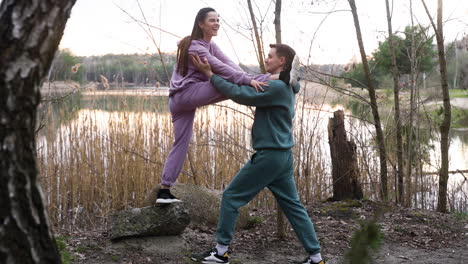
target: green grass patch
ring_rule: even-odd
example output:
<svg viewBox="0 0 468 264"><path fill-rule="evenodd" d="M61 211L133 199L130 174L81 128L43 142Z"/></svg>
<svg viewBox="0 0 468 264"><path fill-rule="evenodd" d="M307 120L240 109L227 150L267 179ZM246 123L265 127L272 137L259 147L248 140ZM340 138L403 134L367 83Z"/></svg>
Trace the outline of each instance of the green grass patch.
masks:
<svg viewBox="0 0 468 264"><path fill-rule="evenodd" d="M69 239L69 237L67 236L59 236L55 238L57 247L59 250L63 264L71 264L75 259L71 252L67 251L66 244L66 243Z"/></svg>
<svg viewBox="0 0 468 264"><path fill-rule="evenodd" d="M250 216L247 220L247 225L246 223L245 229L250 229L255 227L260 224L264 221L263 217L259 216Z"/></svg>
<svg viewBox="0 0 468 264"><path fill-rule="evenodd" d="M451 89L450 91L449 89L450 98L468 98L468 90L456 89Z"/></svg>
<svg viewBox="0 0 468 264"><path fill-rule="evenodd" d="M86 246L79 246L74 250L79 253L83 253L88 250L88 247Z"/></svg>
<svg viewBox="0 0 468 264"><path fill-rule="evenodd" d="M97 250L100 248L96 245L94 244L90 244L88 245L82 245L78 246L75 250L75 252L82 253L84 253L86 251L93 250Z"/></svg>
<svg viewBox="0 0 468 264"><path fill-rule="evenodd" d="M389 98L393 99L394 97L394 89L379 89L378 91L377 89L377 94L380 95L382 94L383 95L388 98L391 99ZM381 93L380 92L381 90Z"/></svg>
<svg viewBox="0 0 468 264"><path fill-rule="evenodd" d="M452 107L451 110L451 128L467 128L468 126L468 109L464 109L456 107ZM444 116L444 109L441 105L438 109L432 110L428 112L429 117L433 120L439 125L442 123Z"/></svg>
<svg viewBox="0 0 468 264"><path fill-rule="evenodd" d="M405 230L402 226L398 225L395 225L393 228L394 231L401 233L406 233L406 228Z"/></svg>
<svg viewBox="0 0 468 264"><path fill-rule="evenodd" d="M468 213L466 212L454 212L453 215L457 220L464 221L468 221Z"/></svg>

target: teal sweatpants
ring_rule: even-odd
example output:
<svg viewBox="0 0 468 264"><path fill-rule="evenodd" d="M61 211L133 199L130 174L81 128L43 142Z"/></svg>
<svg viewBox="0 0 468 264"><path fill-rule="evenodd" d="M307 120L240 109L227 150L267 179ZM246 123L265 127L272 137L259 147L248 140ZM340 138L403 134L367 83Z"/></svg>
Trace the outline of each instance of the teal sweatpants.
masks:
<svg viewBox="0 0 468 264"><path fill-rule="evenodd" d="M291 224L296 234L306 250L310 254L315 254L320 252L320 246L312 223L308 215L306 210L300 201L295 184L293 174L293 155L291 150L260 150L253 154L251 158L238 173L223 193L219 220L217 230L217 243L224 245L229 245L233 237L237 220L239 213L239 208L245 205L249 202L262 190L266 187L271 191Z"/></svg>

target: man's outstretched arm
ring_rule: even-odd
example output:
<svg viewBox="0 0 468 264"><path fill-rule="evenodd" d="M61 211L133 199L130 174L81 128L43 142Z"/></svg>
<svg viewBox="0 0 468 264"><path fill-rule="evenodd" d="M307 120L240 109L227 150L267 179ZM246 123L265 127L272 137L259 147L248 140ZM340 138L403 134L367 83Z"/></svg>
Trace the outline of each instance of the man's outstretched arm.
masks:
<svg viewBox="0 0 468 264"><path fill-rule="evenodd" d="M272 106L276 105L281 97L281 93L280 88L285 88L273 84L268 87L265 91L261 92L257 92L249 86L240 86L229 82L217 75L212 75L210 80L213 85L217 90L228 98L232 100L237 103L250 106L263 107Z"/></svg>
<svg viewBox="0 0 468 264"><path fill-rule="evenodd" d="M219 76L213 73L209 64L207 61L203 61L197 56L193 56L192 60L195 66L210 79L211 82L216 89L228 98L240 104L251 106L255 106L262 107L275 105L274 101L278 101L281 97L281 88L285 88L274 84L270 86L262 92L257 92L249 86L240 86L227 81Z"/></svg>

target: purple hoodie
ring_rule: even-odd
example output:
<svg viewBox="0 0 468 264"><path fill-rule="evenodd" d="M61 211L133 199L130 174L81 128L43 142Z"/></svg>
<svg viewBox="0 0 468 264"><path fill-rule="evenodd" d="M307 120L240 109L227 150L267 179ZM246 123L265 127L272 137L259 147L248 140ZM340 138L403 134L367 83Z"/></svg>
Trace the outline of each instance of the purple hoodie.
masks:
<svg viewBox="0 0 468 264"><path fill-rule="evenodd" d="M242 70L239 66L229 59L213 41L207 42L202 39L197 40L192 40L189 50L189 54L192 55L198 54L202 58L207 58L214 72L222 78L239 85L249 85L252 79L260 81L268 81L270 74L263 74L253 77ZM173 72L170 84L170 95L172 95L179 91L186 89L191 83L204 82L210 82L204 74L200 73L190 60L189 61L187 74L184 78L176 69L177 65L174 66Z"/></svg>

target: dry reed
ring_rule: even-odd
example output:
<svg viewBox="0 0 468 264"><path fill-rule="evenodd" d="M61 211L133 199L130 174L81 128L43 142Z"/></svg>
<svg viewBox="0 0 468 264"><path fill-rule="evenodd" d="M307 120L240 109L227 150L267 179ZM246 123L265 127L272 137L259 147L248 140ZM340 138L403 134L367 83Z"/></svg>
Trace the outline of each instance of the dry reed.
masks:
<svg viewBox="0 0 468 264"><path fill-rule="evenodd" d="M167 98L155 101L153 96L116 96L109 95L105 98L94 96L86 96L85 108L78 109L69 121L52 119L52 107L48 106L49 123L37 138L37 154L41 179L52 223L58 228L70 229L77 228L95 228L106 224L106 218L112 212L131 207L140 207L146 196L159 182L165 159L173 143L171 116L167 111ZM252 154L250 132L253 119L251 109L227 101L215 106L204 107L197 110L190 150L178 182L195 184L222 190L226 186ZM294 134L296 144L294 148L295 158L295 178L301 200L309 204L332 196L332 188L326 123L334 108L325 104L323 99L309 90L303 89L311 93L297 98ZM379 194L378 163L370 126L356 120L348 120L347 129L358 147L358 160L365 196L376 200ZM434 195L430 191L435 182L426 177L414 181L414 203L428 207L433 203L426 198ZM250 204L255 207L273 209L275 205L272 195L265 190ZM456 194L452 193L451 200L453 209L460 209ZM105 107L118 103L118 110L106 111ZM466 183L451 189L464 189L466 195ZM104 104L98 100L111 100Z"/></svg>

